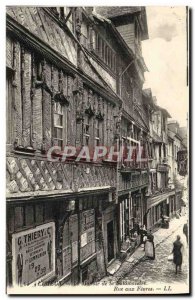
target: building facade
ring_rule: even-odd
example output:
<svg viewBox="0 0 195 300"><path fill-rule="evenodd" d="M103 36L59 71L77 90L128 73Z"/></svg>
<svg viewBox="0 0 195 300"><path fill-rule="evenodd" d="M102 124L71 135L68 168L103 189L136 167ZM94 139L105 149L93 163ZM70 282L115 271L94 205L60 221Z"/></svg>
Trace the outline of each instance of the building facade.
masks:
<svg viewBox="0 0 195 300"><path fill-rule="evenodd" d="M143 90L143 98L148 107L149 113L150 134L149 141L149 154L148 158L149 162L149 183L147 197L147 203L146 226L149 228L153 228L161 226L162 218L164 216L170 217L172 212L176 213L176 206L174 206L175 200L175 186L170 184L170 175L173 171L172 166L172 162L169 161L169 152L168 130L167 119L171 117L169 113L164 109L157 105L157 101L156 97L152 95L151 89Z"/></svg>
<svg viewBox="0 0 195 300"><path fill-rule="evenodd" d="M119 226L118 235L119 252L133 251L137 243L132 242L131 245L126 247L126 240L132 238L137 228L144 224L144 216L146 212L146 193L148 182L147 138L149 133L149 125L147 111L143 104L142 97L142 92L144 80L144 74L147 70L142 54L142 41L148 39L148 33L146 12L144 7L97 7L95 12L111 20L116 29L120 34L126 44L124 46L128 51L126 55L118 56L118 65L117 91L123 102L120 114L120 126L118 134L118 149L132 149L131 161L127 161L125 154L118 165L117 183L118 193L118 222ZM143 149L139 157L137 149Z"/></svg>
<svg viewBox="0 0 195 300"><path fill-rule="evenodd" d="M115 206L116 182L116 163L96 162L81 160L75 163L74 154L62 163L60 151L52 151L52 161L48 161L47 155L50 147L74 146L79 151L84 145L92 149L97 145L111 146L114 142L116 127L116 120L121 102L116 93L116 57L105 41L106 56L104 60L97 57L97 29L85 9L79 8L70 9L62 8L8 7L7 12L7 184L7 283L26 285L56 281L62 284L69 282L76 284L80 282L91 283L96 279L105 275L107 264L116 257L117 249ZM17 257L24 256L22 271L18 267ZM42 240L40 233L47 234L42 248L38 247Z"/></svg>
<svg viewBox="0 0 195 300"><path fill-rule="evenodd" d="M142 41L148 39L148 33L146 11L144 7L51 7L11 7L7 8L6 30L6 71L7 139L6 143L7 209L7 258L7 285L63 284L91 284L106 275L111 264L126 251L134 251L140 242L133 237L142 225L152 228L159 222L162 214L168 215L177 211L175 188L171 168L175 168L174 156L175 136L168 133L167 120L170 116L166 110L158 106L150 89L143 90L144 77L147 67L142 56ZM107 150L106 154L94 157L97 148L103 151L103 146ZM126 240L130 238L132 242L127 250ZM69 150L64 156L64 147ZM112 159L108 158L111 150Z"/></svg>

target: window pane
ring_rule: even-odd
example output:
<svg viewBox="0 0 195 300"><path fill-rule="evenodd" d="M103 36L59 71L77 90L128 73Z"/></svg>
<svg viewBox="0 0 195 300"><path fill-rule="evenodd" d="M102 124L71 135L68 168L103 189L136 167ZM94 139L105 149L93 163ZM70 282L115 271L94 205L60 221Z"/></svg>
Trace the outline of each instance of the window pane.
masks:
<svg viewBox="0 0 195 300"><path fill-rule="evenodd" d="M11 125L12 119L12 102L13 94L12 80L12 76L11 76L7 74L6 83L6 116L7 114L6 121L6 141L7 143L11 143L11 131L12 123Z"/></svg>
<svg viewBox="0 0 195 300"><path fill-rule="evenodd" d="M25 208L25 214L26 226L30 226L34 224L34 209L32 205L27 205Z"/></svg>
<svg viewBox="0 0 195 300"><path fill-rule="evenodd" d="M55 113L57 110L57 104L58 103L54 102L54 107Z"/></svg>
<svg viewBox="0 0 195 300"><path fill-rule="evenodd" d="M35 206L36 214L36 223L42 223L43 221L44 208L42 204L39 204Z"/></svg>
<svg viewBox="0 0 195 300"><path fill-rule="evenodd" d="M62 139L62 128L60 128L54 127L54 138L61 139Z"/></svg>
<svg viewBox="0 0 195 300"><path fill-rule="evenodd" d="M63 141L62 140L58 140L58 146L62 148L63 146Z"/></svg>
<svg viewBox="0 0 195 300"><path fill-rule="evenodd" d="M45 220L52 220L53 212L53 207L52 203L47 203L45 209Z"/></svg>
<svg viewBox="0 0 195 300"><path fill-rule="evenodd" d="M24 226L24 212L23 207L19 206L21 207L15 207L15 229L18 229Z"/></svg>
<svg viewBox="0 0 195 300"><path fill-rule="evenodd" d="M62 148L63 146L63 140L61 139L54 139L54 146L58 146Z"/></svg>
<svg viewBox="0 0 195 300"><path fill-rule="evenodd" d="M54 114L54 126L60 126L64 125L62 124L62 120L63 116L58 114Z"/></svg>
<svg viewBox="0 0 195 300"><path fill-rule="evenodd" d="M55 112L58 114L62 114L63 113L63 109L62 105L58 102L55 102L54 104Z"/></svg>
<svg viewBox="0 0 195 300"><path fill-rule="evenodd" d="M57 138L62 139L62 129L61 128L57 128Z"/></svg>

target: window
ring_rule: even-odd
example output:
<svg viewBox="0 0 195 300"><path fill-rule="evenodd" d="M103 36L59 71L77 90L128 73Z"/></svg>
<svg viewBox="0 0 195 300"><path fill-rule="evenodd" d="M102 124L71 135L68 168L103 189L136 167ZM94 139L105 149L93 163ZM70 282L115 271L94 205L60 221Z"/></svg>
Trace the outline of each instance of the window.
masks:
<svg viewBox="0 0 195 300"><path fill-rule="evenodd" d="M43 223L44 215L44 208L43 204L37 204L35 207L35 213L36 223L41 224L39 223Z"/></svg>
<svg viewBox="0 0 195 300"><path fill-rule="evenodd" d="M177 159L177 152L176 145L174 145L175 155L175 159Z"/></svg>
<svg viewBox="0 0 195 300"><path fill-rule="evenodd" d="M161 143L159 146L159 158L161 158Z"/></svg>
<svg viewBox="0 0 195 300"><path fill-rule="evenodd" d="M12 111L13 87L12 83L13 79L12 73L8 70L7 69L6 76L6 140L7 144L10 143L11 143L12 133L12 128L11 124L12 120Z"/></svg>
<svg viewBox="0 0 195 300"><path fill-rule="evenodd" d="M99 125L99 121L97 118L95 121L95 146L99 146L100 133L99 130L100 132Z"/></svg>
<svg viewBox="0 0 195 300"><path fill-rule="evenodd" d="M163 148L163 153L164 151L163 155L164 153L164 157L165 159L167 155L166 154L166 145L164 143Z"/></svg>
<svg viewBox="0 0 195 300"><path fill-rule="evenodd" d="M85 118L83 126L84 126L84 145L87 145L85 146L89 145L89 139L90 135L89 128L90 130L89 120L89 116L87 115L85 115Z"/></svg>
<svg viewBox="0 0 195 300"><path fill-rule="evenodd" d="M59 102L55 102L54 105L54 145L58 146L62 148L63 144L63 126L64 112L64 108Z"/></svg>
<svg viewBox="0 0 195 300"><path fill-rule="evenodd" d="M22 229L26 226L27 227L33 227L38 224L42 224L44 221L48 220L52 220L53 216L53 209L52 204L47 204L47 208L45 208L45 204L39 203L41 204L33 204L17 206L14 209L14 214L13 212L14 220L14 230L17 230Z"/></svg>
<svg viewBox="0 0 195 300"><path fill-rule="evenodd" d="M40 81L42 80L42 69L41 58L36 55L35 54L34 61L34 68L35 76L35 80Z"/></svg>
<svg viewBox="0 0 195 300"><path fill-rule="evenodd" d="M23 227L24 225L24 210L23 206L17 206L19 207L15 207L14 220L14 225L15 229L19 229Z"/></svg>
<svg viewBox="0 0 195 300"><path fill-rule="evenodd" d="M53 212L53 207L52 203L47 203L47 209L45 209L44 214L44 219L45 221L52 220Z"/></svg>
<svg viewBox="0 0 195 300"><path fill-rule="evenodd" d="M95 52L103 61L109 68L115 72L116 70L116 55L112 48L108 45L106 41L96 32L95 34L95 32L91 35L90 39L93 46L92 48Z"/></svg>
<svg viewBox="0 0 195 300"><path fill-rule="evenodd" d="M31 205L27 205L25 208L25 225L28 226L32 226L34 223L34 207Z"/></svg>
<svg viewBox="0 0 195 300"><path fill-rule="evenodd" d="M162 130L165 131L166 131L166 126L165 117L163 115L162 120Z"/></svg>
<svg viewBox="0 0 195 300"><path fill-rule="evenodd" d="M105 44L103 40L102 43L102 59L105 60Z"/></svg>
<svg viewBox="0 0 195 300"><path fill-rule="evenodd" d="M108 52L109 50L107 45L106 47L106 56L105 61L107 65L108 63Z"/></svg>
<svg viewBox="0 0 195 300"><path fill-rule="evenodd" d="M139 194L136 195L135 193L132 197L133 201L133 213L134 223L139 223L141 219L140 220L141 216L140 214L141 210L141 203L140 205L141 198Z"/></svg>
<svg viewBox="0 0 195 300"><path fill-rule="evenodd" d="M131 216L131 199L125 199L121 201L120 206L120 229L121 227L120 234L121 242L125 241L128 235L129 236L130 234L130 229L134 228L133 227L133 220Z"/></svg>

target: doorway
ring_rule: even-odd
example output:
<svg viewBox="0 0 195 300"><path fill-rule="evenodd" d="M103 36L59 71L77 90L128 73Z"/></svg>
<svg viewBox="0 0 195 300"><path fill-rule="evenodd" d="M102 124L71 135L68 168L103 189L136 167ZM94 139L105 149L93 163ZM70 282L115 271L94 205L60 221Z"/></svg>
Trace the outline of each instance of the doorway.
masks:
<svg viewBox="0 0 195 300"><path fill-rule="evenodd" d="M107 239L108 253L107 251L108 255L108 264L114 257L114 227L113 220L108 223L107 224Z"/></svg>

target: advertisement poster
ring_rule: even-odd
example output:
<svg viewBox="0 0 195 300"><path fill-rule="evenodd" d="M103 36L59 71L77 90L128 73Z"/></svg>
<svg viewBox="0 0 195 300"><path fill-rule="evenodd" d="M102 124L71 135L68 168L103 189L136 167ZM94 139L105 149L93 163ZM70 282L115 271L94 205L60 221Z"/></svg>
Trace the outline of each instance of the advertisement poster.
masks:
<svg viewBox="0 0 195 300"><path fill-rule="evenodd" d="M13 270L13 281L15 285L24 286L29 285L39 279L43 279L46 275L54 273L55 269L55 224L52 222L50 222L32 229L23 231L12 235L12 242L13 264L12 266Z"/></svg>

